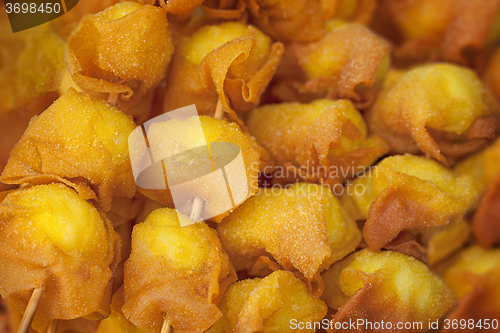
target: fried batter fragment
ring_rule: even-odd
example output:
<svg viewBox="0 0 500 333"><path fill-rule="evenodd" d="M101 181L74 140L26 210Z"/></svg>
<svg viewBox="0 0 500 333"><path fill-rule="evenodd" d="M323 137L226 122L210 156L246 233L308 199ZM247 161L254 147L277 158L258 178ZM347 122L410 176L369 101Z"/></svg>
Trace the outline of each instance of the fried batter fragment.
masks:
<svg viewBox="0 0 500 333"><path fill-rule="evenodd" d="M396 61L404 65L412 62L438 59L468 65L480 65L483 57L500 37L499 20L500 1L494 0L479 0L475 1L463 0L456 1L452 0L382 0L375 15L373 26L376 31L391 39L396 44L395 53Z"/></svg>
<svg viewBox="0 0 500 333"><path fill-rule="evenodd" d="M421 66L405 72L395 72L390 75L375 104L367 114L367 123L372 131L388 141L395 153L417 153L422 152L446 165L452 164L455 160L481 148L497 135L500 129L500 118L498 106L481 82L471 70L449 64L442 63Z"/></svg>
<svg viewBox="0 0 500 333"><path fill-rule="evenodd" d="M327 31L327 23L328 19L333 17L358 23L367 24L370 22L376 7L376 0L316 0L312 1L302 0L275 0L271 1L259 0L245 0L252 15L253 22L261 29L275 39L284 42L311 42L320 39Z"/></svg>
<svg viewBox="0 0 500 333"><path fill-rule="evenodd" d="M213 147L215 142L227 142L236 144L240 148L245 168L246 183L240 183L240 188L244 190L248 189L244 198L234 204L240 203L250 197L257 192L259 167L262 148L249 136L243 133L237 124L205 116L201 116L194 121L190 118L183 120L172 120L152 124L147 131L149 142L164 142L163 147L187 147L188 144L197 140L196 124L199 119L207 143ZM167 190L138 188L140 193L166 206L174 207L174 201L167 183ZM197 196L201 198L212 197L215 184L209 186L203 185L204 178L200 178L200 183L195 183L189 192L189 196ZM204 205L206 216L213 216L210 220L219 223L230 211L214 216L212 212L220 212L217 202L212 206ZM180 171L178 177L182 178L187 166L196 163L200 163L203 155L180 162L176 170ZM163 172L158 172L159 179L153 182L165 184ZM173 139L167 145L166 138ZM224 156L220 155L221 160L228 160ZM230 150L227 155L231 155ZM187 211L191 210L190 206Z"/></svg>
<svg viewBox="0 0 500 333"><path fill-rule="evenodd" d="M4 193L0 208L0 246L2 250L0 254L0 293L17 311L24 312L34 288L43 285L43 293L33 321L33 328L38 329L54 319L72 319L85 316L90 319L99 319L110 314L111 289L116 266L120 260L120 238L113 229L110 221L92 205L84 200L70 188L62 184L51 184L31 187Z"/></svg>
<svg viewBox="0 0 500 333"><path fill-rule="evenodd" d="M351 255L342 261L332 266L323 276L325 284L325 292L322 297L328 306L338 310L333 316L333 328L338 323L361 320L373 323L377 322L408 323L420 322L422 326L409 329L398 329L397 332L428 332L428 321L434 321L443 317L456 305L456 300L452 292L445 283L424 264L415 259L394 251L373 252L368 249L364 249ZM366 325L360 330L346 328L344 324L344 329L340 330L329 329L328 332L379 332L382 331Z"/></svg>
<svg viewBox="0 0 500 333"><path fill-rule="evenodd" d="M128 116L104 103L93 99L84 93L78 93L71 88L38 117L33 118L22 137L13 150L1 177L1 181L7 184L16 184L29 183L35 185L57 181L62 182L76 189L84 199L92 199L97 201L102 209L107 211L111 208L112 198L118 196L133 197L136 187L130 163L128 147L128 136L135 128L135 124Z"/></svg>
<svg viewBox="0 0 500 333"><path fill-rule="evenodd" d="M472 229L477 240L483 247L490 247L496 244L500 243L500 213L499 209L500 205L500 141L498 138L492 145L459 163L455 168L458 173L471 176L475 180L478 191L483 195L472 221Z"/></svg>
<svg viewBox="0 0 500 333"><path fill-rule="evenodd" d="M220 300L228 286L237 280L235 271L222 247L215 231L202 222L182 227L178 218L189 219L172 209L166 208L153 211L144 222L134 227L132 238L132 254L125 264L125 303L122 309L126 317L137 326L149 331L159 332L165 317L177 333L188 333L205 332L223 315L216 306Z"/></svg>
<svg viewBox="0 0 500 333"><path fill-rule="evenodd" d="M455 256L439 268L438 271L444 280L458 297L460 300L458 307L450 314L449 319L458 321L463 320L474 320L475 323L481 322L485 319L491 320L500 318L500 249L494 249L487 250L478 246L473 246L462 251ZM452 330L445 330L442 332L452 332Z"/></svg>
<svg viewBox="0 0 500 333"><path fill-rule="evenodd" d="M354 177L358 173L362 172L369 166L388 151L389 147L383 140L376 136L368 136L365 121L349 100L317 100L309 104L287 103L266 105L251 110L246 119L246 125L251 135L265 148L276 165L287 169L286 175L276 174L278 180L288 182L299 180L316 182L320 181L330 186L334 186Z"/></svg>
<svg viewBox="0 0 500 333"><path fill-rule="evenodd" d="M142 122L148 118L153 100L155 88L163 78L173 52L173 43L167 28L167 20L165 11L158 7L131 2L123 2L115 5L98 14L86 16L69 38L66 56L66 66L73 79L77 84L94 97L108 99L108 94L121 99L115 102L110 96L110 102L117 104L122 111L133 116L137 122Z"/></svg>
<svg viewBox="0 0 500 333"><path fill-rule="evenodd" d="M327 314L327 307L320 299L314 298L309 295L305 284L291 273L284 271L277 271L262 279L257 278L240 281L229 287L220 304L220 308L224 316L215 323L207 333L242 333L265 332L298 332L292 325L307 327L299 332L315 332L315 328L307 326L320 321Z"/></svg>
<svg viewBox="0 0 500 333"><path fill-rule="evenodd" d="M417 242L425 247L432 246L430 264L441 259L458 248L467 240L467 227L455 225L463 223L462 218L478 197L478 193L472 179L468 176L458 175L435 161L421 157L409 155L397 155L384 159L368 173L353 181L343 195L342 200L347 206L355 209L355 215L367 220L363 229L363 236L368 246L375 251L387 246L390 242L396 239L401 232L408 230L418 235ZM434 248L440 244L446 244L446 247ZM439 238L433 240L434 235Z"/></svg>
<svg viewBox="0 0 500 333"><path fill-rule="evenodd" d="M230 20L235 19L240 19L246 11L246 4L244 0L205 0L202 5L202 9L206 16L213 18L218 18Z"/></svg>
<svg viewBox="0 0 500 333"><path fill-rule="evenodd" d="M230 114L231 120L241 123L238 118L230 113L249 110L259 104L261 95L274 74L283 53L283 46L280 42L272 43L270 38L252 26L234 22L228 22L217 25L205 26L189 37L183 38L173 57L167 79L167 84L164 100L164 108L165 112L195 103L199 114L213 115L219 97L226 111Z"/></svg>
<svg viewBox="0 0 500 333"><path fill-rule="evenodd" d="M277 73L277 85L273 89L273 95L282 101L307 101L312 96L319 98L323 97L332 98L347 98L352 100L357 107L365 108L373 104L376 93L381 86L389 70L390 62L390 44L382 38L374 34L366 27L359 24L349 24L336 20L327 21L327 33L318 41L306 43L293 42L286 46L282 61Z"/></svg>
<svg viewBox="0 0 500 333"><path fill-rule="evenodd" d="M356 224L345 212L336 198L327 187L315 184L300 183L293 185L286 189L276 188L265 189L249 199L226 218L217 227L221 241L237 271L248 270L251 275L258 275L259 264L266 256L274 260L286 270L299 271L308 281L312 281L316 273L327 268L333 263L341 259L353 251L360 242L361 236Z"/></svg>
<svg viewBox="0 0 500 333"><path fill-rule="evenodd" d="M0 118L16 110L26 107L37 99L52 91L56 91L61 83L64 71L64 53L65 43L45 25L16 33L12 33L7 16L2 13L0 23Z"/></svg>

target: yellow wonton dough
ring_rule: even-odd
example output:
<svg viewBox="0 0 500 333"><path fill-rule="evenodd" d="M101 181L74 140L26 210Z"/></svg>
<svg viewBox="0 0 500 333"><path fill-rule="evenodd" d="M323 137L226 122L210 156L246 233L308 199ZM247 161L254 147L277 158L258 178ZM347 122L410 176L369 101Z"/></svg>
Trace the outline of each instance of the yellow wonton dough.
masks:
<svg viewBox="0 0 500 333"><path fill-rule="evenodd" d="M113 228L110 221L93 206L84 200L72 189L62 184L51 184L25 188L7 193L0 204L0 245L2 249L0 256L0 292L16 310L24 312L34 288L43 285L44 290L33 321L33 328L39 328L55 319L72 319L87 316L91 319L100 319L105 316L109 315L112 283L117 264L120 260L120 238Z"/></svg>

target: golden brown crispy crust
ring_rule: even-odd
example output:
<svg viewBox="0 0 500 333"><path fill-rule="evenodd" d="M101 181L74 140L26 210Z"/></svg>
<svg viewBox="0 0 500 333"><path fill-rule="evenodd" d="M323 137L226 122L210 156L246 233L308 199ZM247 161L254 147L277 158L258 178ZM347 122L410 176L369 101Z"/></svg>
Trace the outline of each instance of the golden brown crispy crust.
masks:
<svg viewBox="0 0 500 333"><path fill-rule="evenodd" d="M317 41L308 43L291 43L287 45L283 58L283 62L278 71L278 76L283 76L282 80L278 79L278 86L273 88L275 97L285 101L294 100L294 95L299 95L299 100L303 100L308 95L316 98L325 97L334 99L345 98L352 100L357 108L365 108L371 105L374 101L376 93L382 82L375 83L375 79L383 58L389 55L390 49L389 43L382 38L374 34L364 26L353 24L330 31ZM331 76L323 76L310 79L305 71L308 63L312 61L311 56L322 50L333 54L344 55L346 59L337 73ZM295 94L290 94L289 89L295 90ZM288 86L287 90L282 86ZM364 89L359 89L362 85Z"/></svg>
<svg viewBox="0 0 500 333"><path fill-rule="evenodd" d="M486 192L481 201L472 221L472 229L477 240L483 247L490 247L500 242L500 174L498 174L488 185Z"/></svg>
<svg viewBox="0 0 500 333"><path fill-rule="evenodd" d="M0 256L0 265L3 273L0 282L2 289L2 296L8 299L9 303L20 312L24 312L34 289L43 284L43 293L33 321L33 328L39 329L54 319L74 319L84 316L89 319L96 320L101 319L109 315L113 282L118 263L121 261L121 241L119 236L114 230L111 223L104 214L100 213L101 220L95 222L104 224L108 241L109 250L105 257L94 260L87 260L64 253L52 243L42 243L27 247L26 240L20 241L18 235L16 219L25 219L34 213L34 209L20 207L9 204L2 204L0 214L2 222L0 228L0 238L1 246L4 250ZM108 263L106 267L102 265Z"/></svg>
<svg viewBox="0 0 500 333"><path fill-rule="evenodd" d="M154 242L154 239L142 240L132 236L132 253L125 265L125 303L122 309L126 317L137 326L150 331L160 331L165 315L176 332L185 333L204 332L214 324L222 315L217 306L227 288L237 280L237 275L214 230L205 225L201 227L196 226L198 233L195 237L201 237L208 243L207 258L203 260L202 267L194 272L189 271L189 265L184 269L179 269L171 266L170 258L157 257L151 251L147 250L146 242ZM189 239L189 234L185 234L186 240Z"/></svg>
<svg viewBox="0 0 500 333"><path fill-rule="evenodd" d="M163 9L149 5L145 6L117 19L110 19L111 14L118 10L118 6L129 6L134 3L127 2L126 4L119 4L97 14L86 16L71 35L68 41L66 53L66 66L73 80L82 88L94 97L100 99L108 99L109 94L114 94L116 101L111 101L122 111L135 117L137 122L142 122L147 119L151 111L154 95L154 90L163 78L173 52L172 40L167 28L167 18ZM154 57L155 61L149 61Z"/></svg>
<svg viewBox="0 0 500 333"><path fill-rule="evenodd" d="M405 229L425 229L438 227L448 224L450 220L457 215L461 204L454 198L436 187L430 188L428 182L412 176L396 174L380 167L380 172L387 177L389 185L382 191L371 205L368 218L363 229L363 236L370 249L377 251L393 240ZM435 207L438 202L440 209L429 209L429 207Z"/></svg>
<svg viewBox="0 0 500 333"><path fill-rule="evenodd" d="M273 76L280 61L284 48L282 43L272 43L269 54L265 55L266 62L255 72L251 73L250 79L246 80L230 73L230 69L233 64L242 64L249 57L250 53L257 43L257 32L255 28L249 27L250 33L235 39L212 51L204 58L199 66L189 63L180 52L175 51L167 78L167 86L164 99L164 112L170 111L191 104L195 104L200 115L211 115L215 112L217 100L220 99L230 120L236 123L245 130L243 122L234 113L248 110L258 105L262 94Z"/></svg>
<svg viewBox="0 0 500 333"><path fill-rule="evenodd" d="M115 130L116 140L127 140L130 133L136 125L122 113L122 125L107 124L102 118L102 107L112 114L118 111L100 102L93 100L84 93L79 94L72 89L61 97L38 117L32 119L21 139L13 149L1 177L2 182L9 184L18 184L29 183L33 185L61 182L77 190L82 197L87 200L95 200L105 212L111 208L112 198L116 196L133 197L135 193L136 187L131 168L128 155L128 149L120 151L123 155L120 163L106 147L103 140L94 129L103 126L103 134ZM81 147L68 142L75 143L86 142L94 148L82 152ZM77 111L68 107L68 103L75 103ZM85 153L86 157L83 161L81 153ZM108 176L103 175L104 170L108 172Z"/></svg>

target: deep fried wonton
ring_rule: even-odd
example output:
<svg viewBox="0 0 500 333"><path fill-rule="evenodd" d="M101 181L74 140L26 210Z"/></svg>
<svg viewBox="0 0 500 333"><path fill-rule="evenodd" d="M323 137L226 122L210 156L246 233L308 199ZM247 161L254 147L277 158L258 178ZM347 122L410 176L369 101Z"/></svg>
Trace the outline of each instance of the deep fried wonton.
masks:
<svg viewBox="0 0 500 333"><path fill-rule="evenodd" d="M184 120L172 120L151 124L148 129L147 134L149 142L163 142L167 139L172 140L162 145L162 147L172 147L176 148L183 147L198 139L196 128L199 118L206 142L214 149L217 142L224 142L236 144L240 150L244 165L246 180L238 178L233 180L238 187L243 190L245 194L241 201L235 199L235 204L239 204L257 192L258 188L258 175L262 148L249 136L243 133L240 127L234 123L206 116L202 116L195 119L191 118ZM166 206L174 207L174 199L168 185L169 180L165 183L165 174L161 171L154 176L160 176L154 182L166 185L167 189L149 189L138 187L140 193ZM199 177L199 183L193 183L188 195L204 198L213 196L215 183L207 187L204 178ZM213 206L209 203L204 206L205 216L212 216L210 220L219 223L235 208L219 213L221 204L214 199ZM183 173L189 165L200 163L205 156L201 154L199 155L191 156L184 160L180 161L175 170L178 177L184 178ZM221 160L231 161L233 153L232 149L227 151L221 151L219 156ZM190 213L192 207L186 207L185 215ZM176 207L181 211L181 207Z"/></svg>
<svg viewBox="0 0 500 333"><path fill-rule="evenodd" d="M195 103L199 114L206 115L212 115L216 108L217 100L220 99L226 111L230 113L245 111L259 105L261 95L274 74L283 53L283 45L277 42L273 44L270 38L252 26L234 22L226 22L221 24L203 27L190 36L182 39L174 54L167 78L167 85L164 98L164 110L169 111ZM236 115L231 115L231 120L241 123Z"/></svg>
<svg viewBox="0 0 500 333"><path fill-rule="evenodd" d="M246 119L246 124L250 133L266 150L277 166L281 166L281 174L275 174L277 181L286 182L292 182L298 180L319 182L334 186L354 177L386 153L389 148L385 142L377 136L368 136L365 121L349 100L316 100L310 104L288 103L266 105L251 110Z"/></svg>
<svg viewBox="0 0 500 333"><path fill-rule="evenodd" d="M128 137L135 127L134 122L126 115L103 102L93 99L84 93L77 93L74 89L70 89L39 116L32 119L24 134L13 150L1 177L2 182L9 184L29 183L35 185L57 181L62 182L76 189L83 198L96 200L105 212L111 208L112 198L116 196L133 197L136 187L131 167L128 146Z"/></svg>
<svg viewBox="0 0 500 333"><path fill-rule="evenodd" d="M13 111L26 107L37 99L52 91L56 91L61 83L64 71L64 55L65 45L63 41L51 31L47 25L37 27L24 31L12 33L6 13L1 14L0 25L0 118Z"/></svg>
<svg viewBox="0 0 500 333"><path fill-rule="evenodd" d="M478 197L474 181L468 176L458 175L435 161L421 157L409 155L397 155L384 159L368 172L352 182L345 191L342 200L349 208L355 210L354 216L367 220L363 229L363 236L368 246L374 251L386 247L404 231L410 231L418 234L416 241L425 247L431 246L432 254L429 263L433 264L461 246L467 239L468 230L465 225L457 225L465 222L461 219ZM440 248L438 244L445 244L445 248ZM434 235L439 238L433 240Z"/></svg>
<svg viewBox="0 0 500 333"><path fill-rule="evenodd" d="M85 316L95 320L109 315L112 284L115 269L120 259L120 240L109 220L93 206L84 200L73 190L63 184L51 184L31 187L4 193L0 206L0 246L2 250L0 254L0 293L17 310L24 312L34 288L43 286L43 293L34 318L33 326L36 330L54 319L72 319Z"/></svg>
<svg viewBox="0 0 500 333"><path fill-rule="evenodd" d="M137 326L150 331L159 331L165 317L177 333L202 333L211 327L222 315L217 306L227 287L237 279L235 271L222 247L215 230L210 228L203 222L182 227L178 218L189 219L172 209L166 208L156 210L149 215L145 222L134 226L132 238L132 254L125 264L125 303L122 309L126 317Z"/></svg>
<svg viewBox="0 0 500 333"><path fill-rule="evenodd" d="M315 332L313 324L320 321L327 314L327 307L320 299L314 298L309 295L305 284L291 273L284 271L277 271L262 279L257 278L240 281L230 286L223 297L219 306L224 315L214 325L207 333L238 333L271 332L290 333L297 332L296 327L306 327L299 332Z"/></svg>
<svg viewBox="0 0 500 333"><path fill-rule="evenodd" d="M297 42L286 45L283 59L276 76L276 85L273 89L273 96L283 101L304 101L311 100L311 97L320 98L347 98L352 100L357 107L365 108L372 105L376 94L383 82L389 70L390 62L390 46L387 41L371 32L367 27L359 24L350 24L335 20L327 21L327 33L317 41L307 43Z"/></svg>
<svg viewBox="0 0 500 333"><path fill-rule="evenodd" d="M325 285L325 291L322 297L329 307L338 310L333 316L333 322L328 332L379 332L383 331L398 332L428 332L429 321L433 322L445 316L456 304L456 300L452 292L445 283L424 264L415 259L394 251L373 252L368 249L364 249L349 256L342 261L335 264L326 272L322 274ZM383 322L395 325L389 330L381 330L379 325ZM341 324L350 321L362 324L354 328ZM396 329L395 324L400 323L412 323L411 328L400 327ZM374 327L373 323L378 323L378 329ZM413 326L418 322L421 326Z"/></svg>
<svg viewBox="0 0 500 333"><path fill-rule="evenodd" d="M115 5L95 15L89 15L84 18L69 38L66 56L66 66L74 81L92 96L105 99L111 94L110 102L119 106L120 110L133 116L137 122L142 122L148 118L153 100L155 88L163 78L173 52L173 43L167 28L166 12L161 8L149 5L144 5L134 2L123 2Z"/></svg>
<svg viewBox="0 0 500 333"><path fill-rule="evenodd" d="M457 63L477 66L481 66L482 58L500 37L499 20L500 1L494 0L418 0L382 0L374 17L373 27L378 32L389 38L396 44L395 53L395 60L404 66L409 62L440 59Z"/></svg>
<svg viewBox="0 0 500 333"><path fill-rule="evenodd" d="M309 281L313 280L317 272L326 269L333 263L341 259L354 250L359 243L361 238L356 224L346 213L336 198L327 187L315 184L299 183L285 189L277 188L264 188L257 194L249 199L226 218L217 227L221 241L237 271L248 270L251 275L259 275L262 260L269 261L264 257L269 257L287 270L298 271Z"/></svg>
<svg viewBox="0 0 500 333"><path fill-rule="evenodd" d="M458 297L460 300L459 306L449 315L450 322L454 320L459 323L466 321L473 320L475 324L480 323L484 324L488 321L492 326L491 320L500 318L500 249L494 249L487 250L478 246L473 246L462 251L438 268L438 271L448 285ZM442 332L453 332L453 329L449 329ZM482 327L486 330L486 325Z"/></svg>
<svg viewBox="0 0 500 333"><path fill-rule="evenodd" d="M489 247L500 242L500 145L500 141L498 138L494 143L482 151L468 158L456 165L455 170L460 174L471 176L476 182L477 189L483 195L472 221L472 229L477 240L483 247Z"/></svg>
<svg viewBox="0 0 500 333"><path fill-rule="evenodd" d="M259 0L245 0L252 15L252 21L261 29L275 39L284 42L309 42L318 40L327 32L327 20L332 17L363 24L369 24L376 7L376 0L293 0L275 0L271 1Z"/></svg>
<svg viewBox="0 0 500 333"><path fill-rule="evenodd" d="M387 80L374 105L367 114L367 120L370 130L387 140L395 153L414 153L422 152L446 165L452 164L455 160L481 148L497 135L500 130L500 116L498 106L480 80L471 70L451 64L439 63L421 66L405 72L393 72Z"/></svg>

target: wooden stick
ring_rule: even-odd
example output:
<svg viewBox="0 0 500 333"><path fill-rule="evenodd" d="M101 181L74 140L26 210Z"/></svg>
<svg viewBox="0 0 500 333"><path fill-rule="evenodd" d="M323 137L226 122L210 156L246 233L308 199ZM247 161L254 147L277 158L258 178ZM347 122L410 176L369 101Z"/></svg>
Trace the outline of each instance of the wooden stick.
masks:
<svg viewBox="0 0 500 333"><path fill-rule="evenodd" d="M58 329L59 324L59 320L57 319L55 319L50 322L52 323L50 323L46 333L56 333Z"/></svg>
<svg viewBox="0 0 500 333"><path fill-rule="evenodd" d="M195 221L199 219L203 210L204 203L203 199L201 199L197 197L195 197L193 203L193 204L190 215L191 220ZM163 322L162 327L160 333L170 333L172 330L169 320L165 318Z"/></svg>
<svg viewBox="0 0 500 333"><path fill-rule="evenodd" d="M39 286L38 288L35 288L29 301L26 309L22 318L18 331L18 333L27 333L31 325L33 318L35 314L43 292L43 287Z"/></svg>
<svg viewBox="0 0 500 333"><path fill-rule="evenodd" d="M161 332L159 333L171 333L172 331L172 326L171 328L169 320L165 319L163 322L162 329L161 327Z"/></svg>
<svg viewBox="0 0 500 333"><path fill-rule="evenodd" d="M222 119L224 115L224 107L221 102L220 97L217 102L216 110L215 111L214 118L218 119Z"/></svg>
<svg viewBox="0 0 500 333"><path fill-rule="evenodd" d="M116 108L117 106L118 108L118 103L120 95L119 93L110 93L108 97L108 104Z"/></svg>

